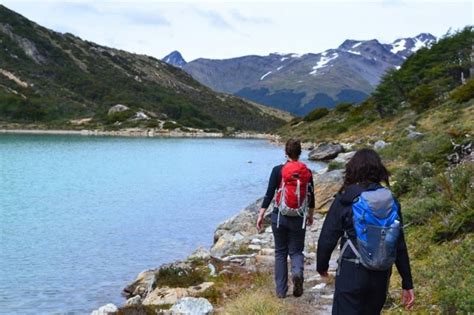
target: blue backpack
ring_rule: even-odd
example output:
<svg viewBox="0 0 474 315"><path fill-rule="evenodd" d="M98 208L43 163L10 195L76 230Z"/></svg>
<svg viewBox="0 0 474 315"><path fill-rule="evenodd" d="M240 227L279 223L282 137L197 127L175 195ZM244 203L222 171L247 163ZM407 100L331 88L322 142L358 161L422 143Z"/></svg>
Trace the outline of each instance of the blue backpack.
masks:
<svg viewBox="0 0 474 315"><path fill-rule="evenodd" d="M356 239L356 244L351 240L346 231L345 234L346 241L341 250L341 255L339 261L339 267L343 254L347 247L351 247L357 258L353 260L351 259L345 259L356 263L360 263L369 270L387 270L391 268L396 259L398 236L399 238L401 228L400 223L399 208L389 189L385 188L377 188L379 189L364 191L353 201L352 208L353 220Z"/></svg>

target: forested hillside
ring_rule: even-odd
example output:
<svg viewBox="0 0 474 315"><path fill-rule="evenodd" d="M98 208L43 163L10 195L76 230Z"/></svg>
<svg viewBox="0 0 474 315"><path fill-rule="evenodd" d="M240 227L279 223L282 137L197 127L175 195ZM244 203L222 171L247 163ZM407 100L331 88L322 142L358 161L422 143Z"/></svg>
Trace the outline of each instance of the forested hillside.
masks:
<svg viewBox="0 0 474 315"><path fill-rule="evenodd" d="M226 94L216 93L194 80L185 72L152 57L134 54L119 50L98 45L81 39L71 34L58 33L42 27L3 6L0 6L0 121L11 123L29 124L33 123L62 128L74 128L71 120L81 120L83 124L79 128L117 128L138 126L155 127L161 122L168 120L178 122L172 126L222 129L229 127L242 130L266 131L282 125L289 115ZM110 107L117 104L123 104L130 109L117 115L107 115ZM137 112L143 112L137 116L133 117Z"/></svg>

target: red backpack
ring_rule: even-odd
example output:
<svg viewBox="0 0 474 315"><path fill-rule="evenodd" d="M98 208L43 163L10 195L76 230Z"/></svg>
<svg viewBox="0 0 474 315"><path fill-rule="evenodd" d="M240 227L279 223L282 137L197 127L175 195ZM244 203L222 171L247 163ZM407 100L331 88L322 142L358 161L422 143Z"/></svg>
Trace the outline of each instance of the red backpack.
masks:
<svg viewBox="0 0 474 315"><path fill-rule="evenodd" d="M304 163L297 161L289 161L282 167L281 174L282 179L276 196L276 206L278 207L279 213L277 227L279 226L280 213L286 216L300 216L304 217L303 228L305 227L306 215L308 207L309 189L310 181L312 177L312 173L311 172Z"/></svg>

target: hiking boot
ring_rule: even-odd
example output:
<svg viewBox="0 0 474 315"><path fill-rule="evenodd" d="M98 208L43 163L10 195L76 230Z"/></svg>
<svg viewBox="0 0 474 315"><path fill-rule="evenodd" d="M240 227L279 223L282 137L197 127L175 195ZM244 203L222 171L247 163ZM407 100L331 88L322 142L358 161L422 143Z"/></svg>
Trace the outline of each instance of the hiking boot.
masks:
<svg viewBox="0 0 474 315"><path fill-rule="evenodd" d="M299 276L295 276L292 278L294 287L293 290L293 295L296 297L300 297L303 293L303 277Z"/></svg>
<svg viewBox="0 0 474 315"><path fill-rule="evenodd" d="M282 299L286 298L286 294L278 294L277 292L277 298Z"/></svg>

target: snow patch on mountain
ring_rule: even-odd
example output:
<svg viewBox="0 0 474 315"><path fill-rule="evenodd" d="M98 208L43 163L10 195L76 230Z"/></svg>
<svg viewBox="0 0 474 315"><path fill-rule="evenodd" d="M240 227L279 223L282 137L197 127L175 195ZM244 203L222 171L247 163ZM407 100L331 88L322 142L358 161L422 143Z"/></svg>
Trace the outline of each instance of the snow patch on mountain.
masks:
<svg viewBox="0 0 474 315"><path fill-rule="evenodd" d="M261 76L260 81L261 81L266 77L272 73L272 71L270 71Z"/></svg>
<svg viewBox="0 0 474 315"><path fill-rule="evenodd" d="M361 53L357 51L348 50L346 51L352 54L359 55L361 55Z"/></svg>
<svg viewBox="0 0 474 315"><path fill-rule="evenodd" d="M397 53L406 49L405 44L406 44L406 40L404 39L403 39L395 41L392 45L391 44L392 48L390 51L394 54L398 54Z"/></svg>
<svg viewBox="0 0 474 315"><path fill-rule="evenodd" d="M339 55L338 53L334 53L330 56L326 56L326 52L325 52L321 55L320 59L315 66L312 67L313 70L308 74L313 75L317 73L318 69L320 69L326 67L331 61L336 59Z"/></svg>

